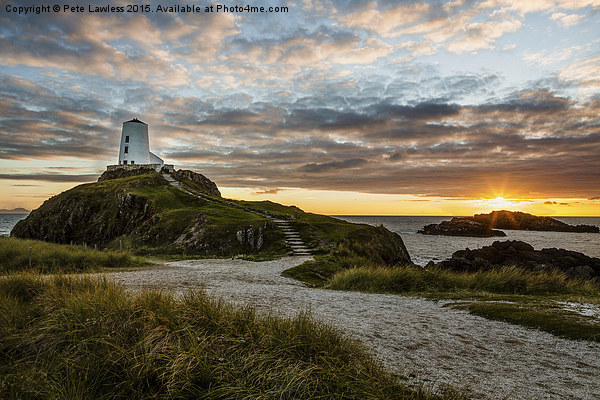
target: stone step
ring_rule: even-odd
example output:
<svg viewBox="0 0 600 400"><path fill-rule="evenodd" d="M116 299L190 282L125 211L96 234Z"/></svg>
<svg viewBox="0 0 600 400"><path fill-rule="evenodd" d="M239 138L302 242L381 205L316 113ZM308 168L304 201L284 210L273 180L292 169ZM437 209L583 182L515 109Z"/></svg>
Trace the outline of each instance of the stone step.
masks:
<svg viewBox="0 0 600 400"><path fill-rule="evenodd" d="M292 256L311 256L311 253L302 240L299 234L291 225L290 221L286 220L276 219L270 217L266 217L274 222L276 227L284 233L286 239L285 242L292 250ZM181 185L181 183L174 179L171 175L163 174L163 177L168 181L170 185L192 196L200 198L204 198L204 196L192 192ZM230 206L236 206L236 204L227 202Z"/></svg>

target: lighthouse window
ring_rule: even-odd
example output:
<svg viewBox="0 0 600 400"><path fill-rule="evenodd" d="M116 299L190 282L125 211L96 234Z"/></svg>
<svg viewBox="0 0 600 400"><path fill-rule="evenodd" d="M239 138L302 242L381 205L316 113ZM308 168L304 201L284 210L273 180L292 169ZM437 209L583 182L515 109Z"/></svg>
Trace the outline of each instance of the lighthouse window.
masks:
<svg viewBox="0 0 600 400"><path fill-rule="evenodd" d="M134 160L131 160L131 164L134 164Z"/></svg>
<svg viewBox="0 0 600 400"><path fill-rule="evenodd" d="M128 146L125 146L124 151L124 153L128 153Z"/></svg>
<svg viewBox="0 0 600 400"><path fill-rule="evenodd" d="M126 136L125 139L125 143L129 143L129 136Z"/></svg>

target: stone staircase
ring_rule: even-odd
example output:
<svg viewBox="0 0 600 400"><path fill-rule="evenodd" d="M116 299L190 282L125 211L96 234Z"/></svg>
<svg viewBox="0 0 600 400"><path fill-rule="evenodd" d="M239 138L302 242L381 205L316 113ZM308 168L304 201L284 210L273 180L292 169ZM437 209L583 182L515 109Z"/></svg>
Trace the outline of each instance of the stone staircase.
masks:
<svg viewBox="0 0 600 400"><path fill-rule="evenodd" d="M311 254L310 249L306 247L298 232L293 228L288 220L275 218L257 210L254 210L244 207L243 208L247 211L263 216L274 222L277 228L283 232L285 236L285 242L293 251L293 256L310 256ZM170 185L190 195L214 202L216 200L209 196L194 192L184 187L180 182L175 179L168 173L162 173L163 177L168 181ZM233 202L226 201L222 201L222 203L235 207L241 207Z"/></svg>
<svg viewBox="0 0 600 400"><path fill-rule="evenodd" d="M293 251L293 255L298 256L310 256L311 254L310 250L306 246L303 241L300 237L299 233L291 226L290 221L281 219L270 218L280 230L284 233L285 237L286 244L291 247Z"/></svg>

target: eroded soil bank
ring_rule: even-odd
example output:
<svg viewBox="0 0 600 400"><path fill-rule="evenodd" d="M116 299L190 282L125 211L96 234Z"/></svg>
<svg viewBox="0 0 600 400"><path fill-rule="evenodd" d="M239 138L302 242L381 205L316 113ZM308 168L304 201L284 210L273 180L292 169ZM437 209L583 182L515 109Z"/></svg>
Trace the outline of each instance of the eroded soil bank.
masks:
<svg viewBox="0 0 600 400"><path fill-rule="evenodd" d="M306 261L308 257L289 257L273 261L257 262L238 260L201 260L176 262L137 271L110 273L106 275L134 290L152 287L182 292L188 289L205 288L207 292L227 300L242 304L252 304L261 310L290 315L309 309L315 317L359 339L369 347L392 372L438 385L449 384L469 387L473 398L480 399L553 399L597 399L600 395L600 343L566 340L541 332L473 316L464 311L443 307L444 303L396 295L386 295L311 289L296 281L280 276L280 272Z"/></svg>

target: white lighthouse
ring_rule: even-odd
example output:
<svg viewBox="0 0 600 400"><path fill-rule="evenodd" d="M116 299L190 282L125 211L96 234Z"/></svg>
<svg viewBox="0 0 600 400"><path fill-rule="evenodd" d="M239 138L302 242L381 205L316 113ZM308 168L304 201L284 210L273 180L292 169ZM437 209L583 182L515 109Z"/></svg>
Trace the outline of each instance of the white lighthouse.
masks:
<svg viewBox="0 0 600 400"><path fill-rule="evenodd" d="M163 167L164 161L153 153L149 151L148 125L136 118L123 123L118 162L119 165L151 165L159 170Z"/></svg>

